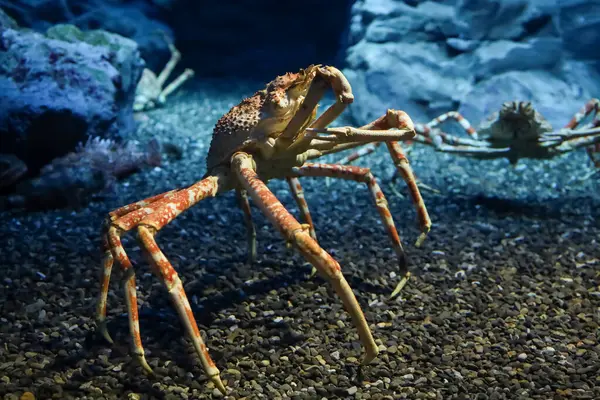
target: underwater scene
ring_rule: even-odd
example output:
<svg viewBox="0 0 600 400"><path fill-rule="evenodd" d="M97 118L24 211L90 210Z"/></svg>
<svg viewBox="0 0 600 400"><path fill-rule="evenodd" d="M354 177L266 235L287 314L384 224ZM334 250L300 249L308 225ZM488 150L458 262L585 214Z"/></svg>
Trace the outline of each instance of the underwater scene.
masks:
<svg viewBox="0 0 600 400"><path fill-rule="evenodd" d="M600 26L600 2L593 0L343 0L315 1L93 0L0 0L0 400L80 399L436 399L600 399Z"/></svg>

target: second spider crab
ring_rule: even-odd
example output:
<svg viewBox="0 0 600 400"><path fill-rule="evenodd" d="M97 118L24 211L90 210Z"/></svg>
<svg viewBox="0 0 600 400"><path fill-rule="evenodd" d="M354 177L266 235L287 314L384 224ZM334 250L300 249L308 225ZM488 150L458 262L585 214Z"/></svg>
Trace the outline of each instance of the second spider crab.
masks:
<svg viewBox="0 0 600 400"><path fill-rule="evenodd" d="M505 102L499 111L493 114L475 130L467 119L457 112L445 113L426 124L415 124L416 135L414 141L433 146L436 150L481 159L507 158L511 164L516 164L521 158L548 159L584 147L598 172L600 168L600 100L594 98L587 102L562 129L554 130L550 123L538 112L533 107L530 102ZM440 125L449 120L455 120L467 134L466 138L448 134L440 129ZM374 151L378 144L366 146L338 162L346 164ZM588 117L592 117L589 123L582 123Z"/></svg>
<svg viewBox="0 0 600 400"><path fill-rule="evenodd" d="M133 108L135 112L146 111L159 107L165 104L167 97L176 90L188 80L194 76L194 71L188 68L174 80L164 88L164 85L170 76L181 58L181 54L170 41L168 44L171 55L169 60L164 68L157 76L154 72L147 68L144 69L140 80L137 85Z"/></svg>
<svg viewBox="0 0 600 400"><path fill-rule="evenodd" d="M145 370L151 371L144 355L139 328L135 273L129 258L121 243L121 235L135 228L143 250L147 255L155 273L166 287L207 374L221 392L226 392L218 369L210 356L200 333L180 278L156 241L155 235L181 213L204 199L232 190L237 192L251 229L248 194L285 240L303 255L333 287L351 316L365 350L363 364L368 363L378 355L378 349L362 310L337 261L318 244L311 234L313 222L299 223L285 208L264 183L270 179L279 178L289 181L305 219L308 215L298 177L331 177L366 183L397 255L404 280L408 277L405 254L384 195L370 169L332 164L313 164L306 161L352 144L380 141L395 143L394 149L401 151L398 141L414 138L414 126L408 115L402 111L391 110L372 123L360 128L347 127L327 128L353 100L350 84L338 69L328 66L313 65L297 73L289 73L278 77L261 90L234 107L216 123L207 159L207 172L203 179L189 187L169 191L123 207L109 213L103 236L105 253L102 282L96 317L99 329L107 340L112 341L106 328L106 303L112 266L115 260L123 273L133 351ZM337 101L317 118L317 104L330 87ZM397 161L402 165L409 186L417 192L416 196L420 199L411 169L401 153L394 153ZM429 230L431 224L422 200L415 205L423 223L423 235Z"/></svg>

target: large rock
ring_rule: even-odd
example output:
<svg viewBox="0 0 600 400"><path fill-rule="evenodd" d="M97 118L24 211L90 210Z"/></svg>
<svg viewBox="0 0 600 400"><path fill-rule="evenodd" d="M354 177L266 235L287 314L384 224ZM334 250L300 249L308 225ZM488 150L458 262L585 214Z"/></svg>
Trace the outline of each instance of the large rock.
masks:
<svg viewBox="0 0 600 400"><path fill-rule="evenodd" d="M171 1L153 1L145 0L123 1L81 0L76 1L54 0L11 0L7 3L0 1L0 6L5 7L5 11L15 19L23 27L30 28L42 34L56 24L69 24L74 25L84 31L95 30L102 30L132 39L137 42L141 53L149 68L156 71L164 65L170 56L167 43L164 39L164 33L172 39L174 34L168 25L160 21L159 17L168 12Z"/></svg>
<svg viewBox="0 0 600 400"><path fill-rule="evenodd" d="M495 0L460 0L452 2L412 1L388 0L357 0L353 5L345 72L354 88L356 100L350 109L358 124L363 124L379 116L389 107L405 109L417 122L425 122L444 112L458 109L476 124L489 113L497 111L505 100L530 100L556 126L562 126L591 96L598 96L600 89L596 60L600 57L592 50L598 47L600 8L599 1Z"/></svg>
<svg viewBox="0 0 600 400"><path fill-rule="evenodd" d="M84 33L72 26L64 25L50 29L47 36L30 31L0 28L0 122L1 152L15 155L26 163L33 173L51 160L73 150L78 142L85 141L88 136L113 137L125 136L134 126L132 108L136 85L144 66L135 42L117 35L99 31Z"/></svg>

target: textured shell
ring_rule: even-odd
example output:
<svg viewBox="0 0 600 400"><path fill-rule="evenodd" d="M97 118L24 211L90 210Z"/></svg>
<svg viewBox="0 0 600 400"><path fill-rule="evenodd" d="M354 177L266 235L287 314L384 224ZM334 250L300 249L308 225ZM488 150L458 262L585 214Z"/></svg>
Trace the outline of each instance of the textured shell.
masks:
<svg viewBox="0 0 600 400"><path fill-rule="evenodd" d="M230 157L237 151L247 148L257 141L251 137L252 130L260 121L260 117L261 109L267 93L263 90L255 93L253 96L245 99L240 103L219 119L215 126L207 158L207 169L210 170Z"/></svg>
<svg viewBox="0 0 600 400"><path fill-rule="evenodd" d="M252 151L255 145L281 133L295 114L319 67L315 64L296 73L288 73L277 77L267 85L265 89L257 92L251 97L244 100L219 119L215 126L207 159L207 167L208 171L221 164L227 163L231 156L238 151Z"/></svg>
<svg viewBox="0 0 600 400"><path fill-rule="evenodd" d="M552 131L552 127L546 119L538 112L533 108L530 102L513 102L504 102L500 111L492 114L488 120L481 124L478 130L482 136L500 140L511 140L518 139L522 140L529 139L534 139L540 136L544 133Z"/></svg>

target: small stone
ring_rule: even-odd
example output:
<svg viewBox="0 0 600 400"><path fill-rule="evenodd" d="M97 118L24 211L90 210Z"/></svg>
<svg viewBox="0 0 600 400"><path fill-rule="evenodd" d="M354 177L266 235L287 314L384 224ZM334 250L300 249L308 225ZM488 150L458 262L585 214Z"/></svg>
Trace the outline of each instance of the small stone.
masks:
<svg viewBox="0 0 600 400"><path fill-rule="evenodd" d="M347 391L349 395L353 395L357 393L358 389L356 386L353 386L349 388L348 387Z"/></svg>
<svg viewBox="0 0 600 400"><path fill-rule="evenodd" d="M24 392L21 396L19 400L35 400L35 397L33 393L29 392Z"/></svg>
<svg viewBox="0 0 600 400"><path fill-rule="evenodd" d="M546 347L542 350L542 354L547 355L552 355L554 354L556 350L552 347Z"/></svg>
<svg viewBox="0 0 600 400"><path fill-rule="evenodd" d="M527 358L527 354L523 353L520 353L517 357L518 360L521 361L525 361Z"/></svg>

